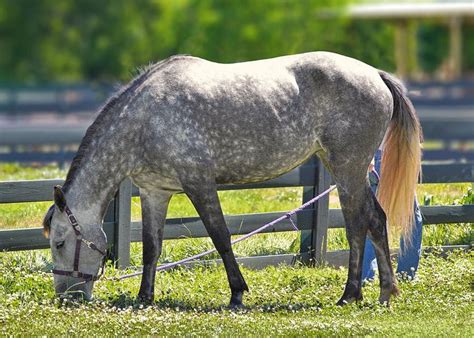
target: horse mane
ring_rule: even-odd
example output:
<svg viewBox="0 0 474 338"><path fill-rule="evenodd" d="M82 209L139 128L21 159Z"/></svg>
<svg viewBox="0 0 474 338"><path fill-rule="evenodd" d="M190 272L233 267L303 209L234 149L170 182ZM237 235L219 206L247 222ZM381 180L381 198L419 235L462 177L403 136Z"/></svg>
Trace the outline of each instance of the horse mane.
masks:
<svg viewBox="0 0 474 338"><path fill-rule="evenodd" d="M116 105L123 96L133 91L155 72L171 62L187 56L188 55L175 55L156 63L141 68L137 68L138 74L130 83L122 87L101 107L100 112L95 120L88 128L85 135L82 140L78 150L71 164L63 187L63 191L67 191L74 180L90 145L92 142L97 131L103 127L103 123L109 115L109 111Z"/></svg>

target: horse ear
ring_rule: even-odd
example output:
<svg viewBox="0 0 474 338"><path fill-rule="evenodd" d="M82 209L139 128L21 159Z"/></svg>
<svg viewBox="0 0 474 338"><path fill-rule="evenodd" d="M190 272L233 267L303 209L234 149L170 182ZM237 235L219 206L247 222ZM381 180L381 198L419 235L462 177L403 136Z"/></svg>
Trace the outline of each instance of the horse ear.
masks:
<svg viewBox="0 0 474 338"><path fill-rule="evenodd" d="M61 186L57 185L55 186L54 187L54 202L61 212L63 212L66 206L66 200L63 192Z"/></svg>

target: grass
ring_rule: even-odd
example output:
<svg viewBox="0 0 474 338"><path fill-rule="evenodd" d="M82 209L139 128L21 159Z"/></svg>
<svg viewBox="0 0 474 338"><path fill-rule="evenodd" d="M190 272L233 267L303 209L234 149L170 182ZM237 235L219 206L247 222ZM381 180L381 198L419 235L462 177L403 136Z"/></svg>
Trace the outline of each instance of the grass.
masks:
<svg viewBox="0 0 474 338"><path fill-rule="evenodd" d="M419 278L411 282L400 282L401 295L393 300L390 308L377 305L378 289L377 282L364 287L364 301L344 307L338 307L334 305L341 293L347 272L345 268L271 267L258 271L242 269L251 291L245 295L246 310L232 311L225 308L230 297L224 269L220 267L181 269L158 274L156 284L156 302L151 306L145 307L134 300L139 288L139 278L119 282L103 279L95 286L95 300L89 303L60 303L54 296L51 275L43 271L50 258L47 250L23 253L5 253L0 256L0 335L145 335L162 335L179 336L183 335L266 336L348 336L474 336L474 322L472 314L474 310L473 283L474 257L473 252L455 252L444 258L431 254L423 257L419 271ZM107 277L118 275L122 272L109 267Z"/></svg>
<svg viewBox="0 0 474 338"><path fill-rule="evenodd" d="M334 305L342 291L347 272L346 268L271 267L258 271L243 269L243 273L252 291L244 296L247 308L241 311L230 311L225 307L230 297L224 269L220 265L208 268L180 269L158 274L155 288L156 300L152 306L144 307L135 300L141 279L135 278L120 282L103 279L97 283L94 293L96 299L89 303L61 303L55 298L52 278L48 271L51 265L49 249L25 252L0 253L0 335L186 335L227 335L337 336L358 335L383 336L473 336L473 290L474 252L455 252L444 258L434 254L427 254L422 258L417 279L411 282L400 281L401 296L395 299L390 308L377 305L378 283L368 284L364 289L364 301L341 308ZM298 188L221 192L220 196L224 212L230 214L288 210L300 205L302 191ZM259 235L235 246L236 255L245 256L297 252L299 248L299 232ZM43 215L50 203L0 204L0 229L39 226ZM471 184L452 184L448 185L419 185L418 197L422 202L447 205L473 203L468 192ZM423 245L466 244L473 241L472 224L424 226ZM166 241L161 261L173 261L213 247L210 240L205 238ZM64 177L65 172L54 167L26 168L16 165L0 165L0 180L38 179ZM193 216L197 214L185 195L178 195L173 198L168 215L172 217ZM344 229L333 229L328 234L328 249L333 250L347 247ZM141 265L141 243L134 243L132 247L132 264ZM133 198L132 213L134 219L140 219L139 199ZM106 276L111 277L124 273L109 266ZM331 207L338 207L337 194L332 194L330 200Z"/></svg>

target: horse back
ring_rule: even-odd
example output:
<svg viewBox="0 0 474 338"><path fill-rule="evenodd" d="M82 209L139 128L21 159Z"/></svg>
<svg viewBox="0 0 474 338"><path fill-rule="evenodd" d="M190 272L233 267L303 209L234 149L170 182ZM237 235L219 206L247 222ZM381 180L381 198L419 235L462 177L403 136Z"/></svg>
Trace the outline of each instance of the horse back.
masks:
<svg viewBox="0 0 474 338"><path fill-rule="evenodd" d="M344 119L348 123L355 119L353 105L367 105L367 98L378 97L379 78L375 69L359 61L332 53L316 52L271 59L231 64L221 64L193 57L179 57L151 75L142 85L139 92L140 99L135 100L141 106L134 108L142 113L147 127L142 136L148 140L147 154L157 161L174 161L176 165L184 166L199 165L203 161L215 168L217 178L220 183L242 183L260 181L280 175L301 163L321 148L321 140L329 126L335 123L334 107L347 106Z"/></svg>

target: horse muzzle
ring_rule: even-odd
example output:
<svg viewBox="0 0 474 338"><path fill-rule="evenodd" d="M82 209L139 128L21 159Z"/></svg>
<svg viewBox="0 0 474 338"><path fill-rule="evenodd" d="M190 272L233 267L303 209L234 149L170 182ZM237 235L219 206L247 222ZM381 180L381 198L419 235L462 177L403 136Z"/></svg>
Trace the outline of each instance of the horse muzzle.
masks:
<svg viewBox="0 0 474 338"><path fill-rule="evenodd" d="M56 295L61 299L68 299L83 300L90 301L92 298L92 293L94 281L86 281L81 278L66 276L56 276L55 274L54 280Z"/></svg>

